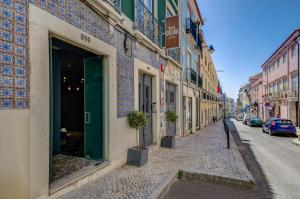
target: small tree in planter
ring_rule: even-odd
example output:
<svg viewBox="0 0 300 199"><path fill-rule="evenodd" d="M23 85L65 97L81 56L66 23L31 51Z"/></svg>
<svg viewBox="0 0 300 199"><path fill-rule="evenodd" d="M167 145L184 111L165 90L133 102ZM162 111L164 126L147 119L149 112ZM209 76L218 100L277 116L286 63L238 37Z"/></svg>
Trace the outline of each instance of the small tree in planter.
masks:
<svg viewBox="0 0 300 199"><path fill-rule="evenodd" d="M128 114L128 123L130 127L136 130L136 144L138 145L129 149L128 150L127 164L131 165L140 166L141 166L147 163L148 157L148 149L146 148L140 147L138 135L139 135L139 128L144 127L146 124L146 118L144 112L134 111Z"/></svg>
<svg viewBox="0 0 300 199"><path fill-rule="evenodd" d="M161 146L163 147L170 148L174 148L175 146L175 136L176 132L174 132L174 135L168 135L163 137L161 142ZM169 111L168 110L165 114L167 123L168 122L175 123L177 121L178 117L175 112Z"/></svg>

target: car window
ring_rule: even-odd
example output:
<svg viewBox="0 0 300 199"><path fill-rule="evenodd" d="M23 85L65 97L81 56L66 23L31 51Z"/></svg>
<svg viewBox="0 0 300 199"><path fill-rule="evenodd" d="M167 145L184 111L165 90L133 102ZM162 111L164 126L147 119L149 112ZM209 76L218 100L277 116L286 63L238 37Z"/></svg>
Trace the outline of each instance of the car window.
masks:
<svg viewBox="0 0 300 199"><path fill-rule="evenodd" d="M290 120L277 120L276 123L285 125L292 124L292 121Z"/></svg>

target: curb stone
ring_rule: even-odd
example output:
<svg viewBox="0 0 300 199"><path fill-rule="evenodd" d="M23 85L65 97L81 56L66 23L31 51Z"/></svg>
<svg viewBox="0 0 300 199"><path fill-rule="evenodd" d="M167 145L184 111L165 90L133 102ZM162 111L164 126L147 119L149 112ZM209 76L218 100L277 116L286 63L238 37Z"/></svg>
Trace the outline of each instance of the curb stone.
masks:
<svg viewBox="0 0 300 199"><path fill-rule="evenodd" d="M299 146L300 146L300 142L298 138L294 139L291 141L294 145Z"/></svg>

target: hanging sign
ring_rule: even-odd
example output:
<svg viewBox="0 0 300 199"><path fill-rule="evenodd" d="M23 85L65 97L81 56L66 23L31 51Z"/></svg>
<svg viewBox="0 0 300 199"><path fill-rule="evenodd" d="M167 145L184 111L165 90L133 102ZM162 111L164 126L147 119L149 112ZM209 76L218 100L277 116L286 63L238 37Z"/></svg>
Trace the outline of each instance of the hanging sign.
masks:
<svg viewBox="0 0 300 199"><path fill-rule="evenodd" d="M166 18L165 28L166 32L166 48L175 48L179 47L179 16L171 16Z"/></svg>

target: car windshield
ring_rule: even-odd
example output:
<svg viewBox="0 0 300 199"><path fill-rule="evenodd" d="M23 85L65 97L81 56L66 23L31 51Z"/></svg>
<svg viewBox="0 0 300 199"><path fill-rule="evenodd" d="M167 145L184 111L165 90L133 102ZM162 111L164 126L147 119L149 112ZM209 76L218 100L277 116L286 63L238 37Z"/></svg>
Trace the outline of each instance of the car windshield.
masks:
<svg viewBox="0 0 300 199"><path fill-rule="evenodd" d="M291 120L284 120L280 119L282 120L275 120L276 123L286 125L292 125L293 124Z"/></svg>

